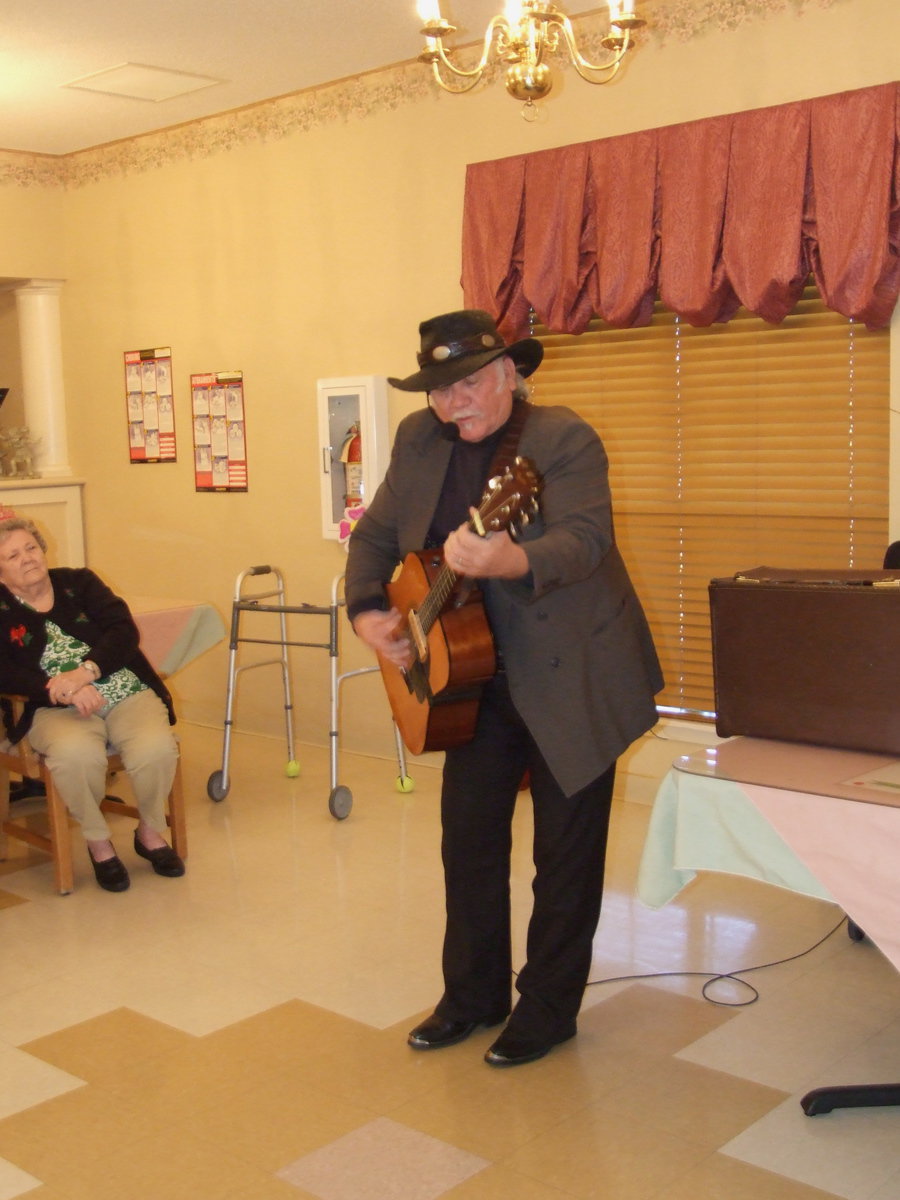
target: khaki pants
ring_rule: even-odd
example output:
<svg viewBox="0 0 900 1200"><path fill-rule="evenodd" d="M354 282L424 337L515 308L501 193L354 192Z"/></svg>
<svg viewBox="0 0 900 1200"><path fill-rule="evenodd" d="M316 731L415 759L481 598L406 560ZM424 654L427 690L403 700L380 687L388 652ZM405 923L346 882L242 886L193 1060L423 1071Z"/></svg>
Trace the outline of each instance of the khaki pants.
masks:
<svg viewBox="0 0 900 1200"><path fill-rule="evenodd" d="M28 737L33 748L45 758L61 797L88 841L103 841L110 837L109 827L99 807L106 791L108 749L120 754L129 776L142 820L163 836L166 832L165 803L172 785L178 754L178 746L170 727L165 706L152 690L147 689L128 697L114 706L105 716L82 716L73 708L41 708L37 710Z"/></svg>

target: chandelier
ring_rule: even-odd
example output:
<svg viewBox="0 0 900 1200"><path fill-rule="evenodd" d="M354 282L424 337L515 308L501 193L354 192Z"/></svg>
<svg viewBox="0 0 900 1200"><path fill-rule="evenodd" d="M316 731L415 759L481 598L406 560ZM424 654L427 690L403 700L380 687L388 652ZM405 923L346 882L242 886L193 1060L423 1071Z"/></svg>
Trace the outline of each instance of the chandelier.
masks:
<svg viewBox="0 0 900 1200"><path fill-rule="evenodd" d="M435 80L442 88L453 93L461 93L477 86L487 68L493 51L497 61L506 65L506 89L513 97L524 102L527 109L551 91L552 77L544 56L559 49L561 35L575 69L582 78L593 84L607 83L615 76L628 49L633 46L633 31L646 23L635 13L633 0L607 0L609 15L609 32L600 42L608 57L597 63L591 62L579 52L570 18L555 5L545 0L506 0L505 12L492 18L487 28L479 61L468 70L452 61L452 49L445 49L443 38L456 33L456 27L444 19L440 10L440 0L418 0L418 11L426 44L418 60L431 64Z"/></svg>

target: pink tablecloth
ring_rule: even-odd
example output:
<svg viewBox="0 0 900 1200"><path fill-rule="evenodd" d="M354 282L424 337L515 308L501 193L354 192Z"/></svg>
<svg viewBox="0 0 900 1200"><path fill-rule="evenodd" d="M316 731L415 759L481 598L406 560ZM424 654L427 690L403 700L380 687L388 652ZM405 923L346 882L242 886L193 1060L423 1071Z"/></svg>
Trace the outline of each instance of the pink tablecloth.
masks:
<svg viewBox="0 0 900 1200"><path fill-rule="evenodd" d="M215 608L208 604L138 598L128 602L141 634L141 648L156 670L165 676L172 674L223 639L226 633L224 623Z"/></svg>
<svg viewBox="0 0 900 1200"><path fill-rule="evenodd" d="M653 807L639 872L638 895L650 908L665 905L702 870L744 875L839 904L900 971L900 805L894 781L900 765L889 757L746 738L740 738L677 760L661 783Z"/></svg>
<svg viewBox="0 0 900 1200"><path fill-rule="evenodd" d="M812 873L851 917L900 971L900 809L799 792L742 784L746 797L769 822Z"/></svg>

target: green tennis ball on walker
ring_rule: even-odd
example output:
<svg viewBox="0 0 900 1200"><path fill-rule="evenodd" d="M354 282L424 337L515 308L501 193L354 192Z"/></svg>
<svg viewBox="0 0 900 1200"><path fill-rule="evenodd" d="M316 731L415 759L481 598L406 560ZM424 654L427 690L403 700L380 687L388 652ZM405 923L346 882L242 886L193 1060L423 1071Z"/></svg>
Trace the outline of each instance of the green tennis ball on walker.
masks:
<svg viewBox="0 0 900 1200"><path fill-rule="evenodd" d="M286 764L285 771L286 776L290 778L295 778L299 776L300 772L300 764L295 760L291 760Z"/></svg>
<svg viewBox="0 0 900 1200"><path fill-rule="evenodd" d="M397 777L396 784L397 790L402 793L409 793L413 791L415 786L413 779L409 776L405 775Z"/></svg>

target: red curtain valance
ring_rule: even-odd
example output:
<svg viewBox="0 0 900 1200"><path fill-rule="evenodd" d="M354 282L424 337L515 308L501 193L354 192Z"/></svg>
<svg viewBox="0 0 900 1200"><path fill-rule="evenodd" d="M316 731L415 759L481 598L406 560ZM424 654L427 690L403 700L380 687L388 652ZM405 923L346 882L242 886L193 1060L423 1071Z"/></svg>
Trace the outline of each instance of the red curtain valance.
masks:
<svg viewBox="0 0 900 1200"><path fill-rule="evenodd" d="M900 289L900 83L891 84L472 165L467 168L463 232L463 287L466 306L490 310L509 337L526 334L530 307L551 330L580 333L594 314L619 327L649 323L655 296L694 326L728 320L740 305L769 321L778 322L793 308L811 271L827 306L874 329L888 324Z"/></svg>

